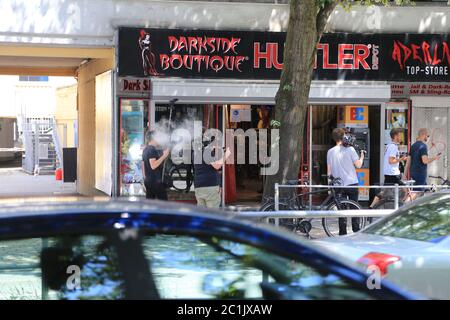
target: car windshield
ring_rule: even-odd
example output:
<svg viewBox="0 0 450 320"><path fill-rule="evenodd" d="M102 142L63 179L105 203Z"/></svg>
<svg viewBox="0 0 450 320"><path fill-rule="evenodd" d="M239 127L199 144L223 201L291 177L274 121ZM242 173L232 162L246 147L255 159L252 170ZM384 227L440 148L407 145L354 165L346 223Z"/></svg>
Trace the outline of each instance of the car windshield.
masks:
<svg viewBox="0 0 450 320"><path fill-rule="evenodd" d="M450 194L442 194L440 195L431 196L425 201L416 202L416 205L402 209L390 216L375 223L364 230L364 233L423 241L437 243L447 238L450 234Z"/></svg>

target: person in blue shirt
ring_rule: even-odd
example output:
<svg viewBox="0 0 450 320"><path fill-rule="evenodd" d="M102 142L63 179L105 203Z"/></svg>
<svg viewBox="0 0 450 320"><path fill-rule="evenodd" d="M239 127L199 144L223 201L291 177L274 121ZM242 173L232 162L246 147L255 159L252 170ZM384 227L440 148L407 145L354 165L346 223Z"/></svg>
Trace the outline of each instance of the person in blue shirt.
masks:
<svg viewBox="0 0 450 320"><path fill-rule="evenodd" d="M405 169L405 173L409 170L411 179L415 180L414 185L427 185L427 165L440 158L441 153L439 153L433 157L428 157L428 149L426 143L430 136L428 130L425 128L420 128L418 134L417 141L412 145L410 150ZM420 188L417 188L416 187L417 191L424 191Z"/></svg>

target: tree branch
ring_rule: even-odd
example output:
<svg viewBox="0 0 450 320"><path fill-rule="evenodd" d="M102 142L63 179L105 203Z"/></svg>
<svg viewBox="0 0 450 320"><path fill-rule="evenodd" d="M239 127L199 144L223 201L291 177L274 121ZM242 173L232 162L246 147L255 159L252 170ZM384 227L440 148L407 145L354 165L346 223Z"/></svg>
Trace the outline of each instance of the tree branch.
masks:
<svg viewBox="0 0 450 320"><path fill-rule="evenodd" d="M338 3L338 1L336 1L330 0L320 9L317 15L316 25L317 35L317 41L319 41L325 29L329 17L336 7Z"/></svg>

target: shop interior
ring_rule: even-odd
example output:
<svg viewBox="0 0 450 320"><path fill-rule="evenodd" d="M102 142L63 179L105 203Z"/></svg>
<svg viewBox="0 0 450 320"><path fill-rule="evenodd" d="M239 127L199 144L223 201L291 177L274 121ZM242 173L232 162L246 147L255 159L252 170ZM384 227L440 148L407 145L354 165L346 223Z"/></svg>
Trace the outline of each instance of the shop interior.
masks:
<svg viewBox="0 0 450 320"><path fill-rule="evenodd" d="M249 152L250 148L248 139L246 137L245 144L245 164L239 164L235 156L235 166L228 166L228 170L234 179L234 187L230 191L229 187L226 191L231 192L228 199L238 203L247 202L261 202L265 176L260 174L263 168L260 163L252 164L249 158ZM244 132L249 129L255 129L258 138L259 136L259 129L269 129L271 119L273 111L273 106L267 105L226 105L226 122L227 129L242 129ZM258 140L258 147L268 146L263 143ZM234 139L235 151L237 148L237 139ZM270 141L270 134L267 139Z"/></svg>
<svg viewBox="0 0 450 320"><path fill-rule="evenodd" d="M222 131L223 125L227 129L242 129L244 132L249 129L259 129L268 128L272 111L272 106L253 105L179 104L155 104L154 120L152 119L148 100L136 99L121 99L120 103L121 109L121 195L144 195L144 190L139 181L142 174L142 164L140 160L140 152L144 146L145 133L151 126L153 130L169 133L180 128L185 129L192 133L194 121L201 121L203 129L214 128ZM259 202L263 191L263 178L260 174L261 165L249 163L249 142L246 138L245 145L245 164L238 164L235 157L235 164L227 164L225 168L225 201L229 203L246 202ZM165 163L164 176L169 186L169 199L181 201L195 201L193 179L193 167L183 162L182 150ZM236 149L238 142L235 138L234 143ZM175 143L180 141L170 141L168 143ZM184 144L192 141L183 141Z"/></svg>
<svg viewBox="0 0 450 320"><path fill-rule="evenodd" d="M170 132L178 128L183 128L193 132L192 128L194 121L202 121L203 128L216 128L222 131L223 126L227 129L242 129L244 132L249 129L267 129L270 125L270 120L273 115L273 106L233 104L226 105L206 104L155 104L155 119L151 119L150 105L148 100L121 100L121 146L122 150L121 169L121 195L144 195L142 187L139 183L139 176L142 170L139 152L143 146L145 133L151 125L156 129L167 128ZM381 144L381 106L312 105L309 109L310 116L305 126L303 159L299 177L308 180L310 174L312 184L326 184L326 180L321 176L326 174L326 152L335 145L331 138L331 132L336 126L346 127L355 138L355 149L367 151L363 168L356 170L361 184L378 184L380 175ZM225 202L230 203L260 202L264 183L264 176L260 174L261 164L250 164L248 160L249 142L246 137L245 147L246 157L245 164L238 164L235 157L235 164L228 164L225 168ZM182 162L183 154L179 153L179 159L173 158L165 166L165 175L170 188L169 198L173 200L194 202L193 167ZM387 133L391 125L399 125L388 119L406 120L397 118L398 114L390 110L386 110L386 128L382 128ZM368 202L373 196L367 189L360 189L360 198L361 202ZM349 115L356 107L358 115L356 121L348 120ZM238 142L234 139L235 149Z"/></svg>
<svg viewBox="0 0 450 320"><path fill-rule="evenodd" d="M311 143L310 147L311 151L311 168L312 184L327 184L327 180L322 176L327 174L327 166L326 161L327 151L335 145L331 137L332 130L337 127L341 127L346 128L355 138L355 150L365 150L366 154L364 164L362 168L357 170L359 183L366 185L380 183L379 179L380 173L380 138L381 106L377 105L371 106L349 106L327 105L315 105L311 107L311 123L309 136ZM368 189L360 189L360 194L359 198L361 202L368 202L372 196ZM355 114L355 108L358 109L358 116L354 117L351 113ZM317 201L322 199L312 199ZM361 119L356 121L354 118Z"/></svg>

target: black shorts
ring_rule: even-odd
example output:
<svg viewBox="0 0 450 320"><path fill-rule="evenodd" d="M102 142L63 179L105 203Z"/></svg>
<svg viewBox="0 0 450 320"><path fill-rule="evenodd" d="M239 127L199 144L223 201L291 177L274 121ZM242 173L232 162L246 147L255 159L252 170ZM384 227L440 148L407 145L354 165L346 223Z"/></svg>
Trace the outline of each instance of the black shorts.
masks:
<svg viewBox="0 0 450 320"><path fill-rule="evenodd" d="M404 183L401 179L401 175L394 175L396 176L390 175L385 175L384 178L384 185L393 185L397 184L400 185L404 185Z"/></svg>
<svg viewBox="0 0 450 320"><path fill-rule="evenodd" d="M401 175L394 175L396 176L390 175L385 175L384 178L384 185L386 186L393 185L397 184L401 186L406 184L401 180ZM376 196L381 199L382 198L394 198L395 191L391 188L387 188L385 189L381 189L381 190ZM401 198L403 198L405 190L404 188L399 188L399 193Z"/></svg>
<svg viewBox="0 0 450 320"><path fill-rule="evenodd" d="M165 184L159 181L153 183L146 178L144 181L144 183L146 191L146 198L149 199L153 199L166 200L169 198L168 197Z"/></svg>

